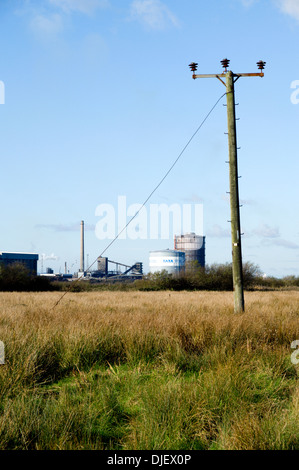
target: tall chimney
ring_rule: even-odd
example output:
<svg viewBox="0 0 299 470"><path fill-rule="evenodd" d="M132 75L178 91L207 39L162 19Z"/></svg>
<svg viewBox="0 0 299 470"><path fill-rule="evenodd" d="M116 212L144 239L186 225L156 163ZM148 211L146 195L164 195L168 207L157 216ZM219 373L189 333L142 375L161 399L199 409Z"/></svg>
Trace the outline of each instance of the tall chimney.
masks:
<svg viewBox="0 0 299 470"><path fill-rule="evenodd" d="M84 272L84 221L81 221L81 248L80 265L80 272Z"/></svg>

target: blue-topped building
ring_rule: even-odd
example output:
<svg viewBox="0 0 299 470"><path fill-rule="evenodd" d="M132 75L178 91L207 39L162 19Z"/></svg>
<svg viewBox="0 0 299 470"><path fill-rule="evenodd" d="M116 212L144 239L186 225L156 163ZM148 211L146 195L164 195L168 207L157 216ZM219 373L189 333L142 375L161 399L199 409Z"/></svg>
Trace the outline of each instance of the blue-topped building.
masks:
<svg viewBox="0 0 299 470"><path fill-rule="evenodd" d="M8 266L16 263L21 264L22 264L29 270L31 274L37 275L37 263L39 258L39 254L29 253L20 253L4 252L0 252L0 265Z"/></svg>

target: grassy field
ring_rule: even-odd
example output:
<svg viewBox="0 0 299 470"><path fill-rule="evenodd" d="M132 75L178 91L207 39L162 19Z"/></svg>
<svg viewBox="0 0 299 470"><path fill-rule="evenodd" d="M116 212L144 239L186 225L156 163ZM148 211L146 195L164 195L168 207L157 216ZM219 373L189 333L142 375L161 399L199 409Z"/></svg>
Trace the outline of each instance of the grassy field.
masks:
<svg viewBox="0 0 299 470"><path fill-rule="evenodd" d="M5 364L0 366L0 449L192 450L199 449L299 449L299 391L298 382L299 366L291 363L291 342L299 338L299 292L246 292L246 313L237 317L233 312L233 297L231 292L166 292L102 292L70 293L52 310L61 293L0 293L0 339L5 345Z"/></svg>

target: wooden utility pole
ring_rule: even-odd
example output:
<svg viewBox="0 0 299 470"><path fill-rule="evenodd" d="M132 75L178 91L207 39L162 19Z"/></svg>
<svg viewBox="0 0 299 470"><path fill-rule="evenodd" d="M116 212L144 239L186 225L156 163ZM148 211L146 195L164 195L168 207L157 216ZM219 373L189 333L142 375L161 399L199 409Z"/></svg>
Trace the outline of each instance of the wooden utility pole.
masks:
<svg viewBox="0 0 299 470"><path fill-rule="evenodd" d="M231 230L232 252L232 265L234 293L234 309L235 313L240 313L245 310L243 280L242 256L241 243L241 234L240 213L238 175L237 148L236 123L235 106L235 100L234 83L241 77L264 76L263 70L266 63L262 61L257 62L260 73L235 74L231 71L227 71L230 62L227 58L221 61L225 73L220 74L198 75L195 74L198 66L197 62L189 65L193 74L193 79L200 78L207 78L216 77L226 86L227 106L228 134L229 156L230 203L231 213ZM221 79L225 77L225 82Z"/></svg>
<svg viewBox="0 0 299 470"><path fill-rule="evenodd" d="M232 267L233 277L235 313L244 311L245 306L244 303L243 280L242 258L241 243L241 234L239 194L238 181L237 144L235 106L234 81L234 77L232 72L228 72L226 76L227 102L228 135L229 153L229 169L230 191L231 225L232 255Z"/></svg>

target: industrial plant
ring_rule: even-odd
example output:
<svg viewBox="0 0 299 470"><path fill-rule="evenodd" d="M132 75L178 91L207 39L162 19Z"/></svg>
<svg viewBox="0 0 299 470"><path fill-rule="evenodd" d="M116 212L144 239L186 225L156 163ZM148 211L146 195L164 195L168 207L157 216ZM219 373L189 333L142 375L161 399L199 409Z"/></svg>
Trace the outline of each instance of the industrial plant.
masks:
<svg viewBox="0 0 299 470"><path fill-rule="evenodd" d="M188 233L184 235L175 236L174 241L174 250L166 249L168 250L154 251L150 252L149 263L150 269L150 273L160 272L164 270L170 274L178 274L178 273L191 271L197 267L205 267L205 237L199 236L194 233Z"/></svg>
<svg viewBox="0 0 299 470"><path fill-rule="evenodd" d="M149 273L154 273L165 271L169 274L178 274L184 272L189 272L198 267L205 267L205 237L197 235L194 233L189 233L182 235L175 235L174 240L174 249L168 249L149 252ZM107 281L111 282L128 281L134 281L143 277L143 263L139 261L132 265L128 265L118 261L111 261L108 257L98 256L96 263L96 268L91 271L90 267L85 265L84 242L84 221L81 221L80 242L80 266L78 272L71 274L67 271L67 266L65 262L65 274L57 274L50 268L46 268L46 273L39 274L53 280L68 281L81 279L96 282L100 282ZM0 265L8 266L16 263L24 265L32 275L37 275L37 263L40 255L33 253L18 253L0 252Z"/></svg>
<svg viewBox="0 0 299 470"><path fill-rule="evenodd" d="M174 250L169 249L156 251L151 251L149 255L149 272L153 273L165 271L169 274L178 274L184 272L188 272L199 267L205 268L205 237L196 235L195 233L189 233L182 235L174 236ZM143 277L143 262L137 262L131 266L117 261L113 261L105 257L100 256L97 260L97 269L90 272L88 266L85 270L84 253L84 220L81 223L81 236L80 267L78 273L74 275L74 278L80 278L88 280L109 281L114 281L135 280Z"/></svg>
<svg viewBox="0 0 299 470"><path fill-rule="evenodd" d="M0 265L5 266L9 266L13 264L22 264L31 274L36 275L37 275L37 264L39 257L39 255L34 253L24 253L4 252L0 252Z"/></svg>
<svg viewBox="0 0 299 470"><path fill-rule="evenodd" d="M77 274L73 278L81 278L87 280L96 280L100 281L107 280L114 281L127 280L131 280L140 279L143 275L143 265L140 261L131 266L119 262L115 262L105 257L100 256L97 260L97 269L93 270L94 271L89 270L89 266L85 267L84 242L84 221L81 221L81 239L80 262L80 268ZM114 267L114 269L111 269L111 263ZM126 268L123 272L121 268Z"/></svg>

